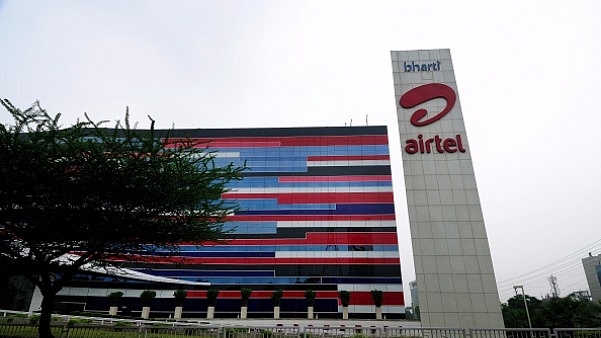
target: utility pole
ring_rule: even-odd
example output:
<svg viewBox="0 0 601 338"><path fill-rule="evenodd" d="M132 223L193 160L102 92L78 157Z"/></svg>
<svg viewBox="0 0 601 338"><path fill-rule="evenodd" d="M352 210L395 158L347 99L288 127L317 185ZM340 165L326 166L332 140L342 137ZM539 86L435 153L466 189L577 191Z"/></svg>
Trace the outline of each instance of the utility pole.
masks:
<svg viewBox="0 0 601 338"><path fill-rule="evenodd" d="M551 275L548 279L549 282L551 287L551 296L555 298L559 297L560 296L560 292L558 284L557 279L555 276Z"/></svg>
<svg viewBox="0 0 601 338"><path fill-rule="evenodd" d="M525 308L528 322L530 330L531 329L532 329L531 319L530 318L529 311L526 299L523 285L514 285L513 287L517 296L517 289L521 289L524 303Z"/></svg>

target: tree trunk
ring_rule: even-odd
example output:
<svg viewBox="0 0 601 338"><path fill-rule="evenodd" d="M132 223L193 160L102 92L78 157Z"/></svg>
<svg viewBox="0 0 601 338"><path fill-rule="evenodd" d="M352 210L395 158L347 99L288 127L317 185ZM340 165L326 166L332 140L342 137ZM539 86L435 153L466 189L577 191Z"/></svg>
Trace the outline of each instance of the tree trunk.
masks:
<svg viewBox="0 0 601 338"><path fill-rule="evenodd" d="M43 298L41 308L41 313L39 321L38 332L40 338L54 338L51 332L50 328L52 312L54 307L55 294L51 292L43 292Z"/></svg>

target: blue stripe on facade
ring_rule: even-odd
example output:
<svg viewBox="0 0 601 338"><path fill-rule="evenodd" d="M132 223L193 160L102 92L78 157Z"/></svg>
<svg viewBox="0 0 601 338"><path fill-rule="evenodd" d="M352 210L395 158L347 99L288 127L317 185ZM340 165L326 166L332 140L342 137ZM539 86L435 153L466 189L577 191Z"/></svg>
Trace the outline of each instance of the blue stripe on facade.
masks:
<svg viewBox="0 0 601 338"><path fill-rule="evenodd" d="M335 210L310 210L310 215L359 215L382 214L394 214L394 204L338 204ZM237 211L236 215L303 215L308 214L307 211L301 210L280 210L270 211L258 210L256 211Z"/></svg>
<svg viewBox="0 0 601 338"><path fill-rule="evenodd" d="M258 210L262 210L266 211L271 210L275 211L282 210L332 210L336 209L336 204L279 204L277 199L237 199L236 202L238 203L240 211Z"/></svg>
<svg viewBox="0 0 601 338"><path fill-rule="evenodd" d="M235 234L277 234L277 222L225 222L223 225L223 231L229 232Z"/></svg>

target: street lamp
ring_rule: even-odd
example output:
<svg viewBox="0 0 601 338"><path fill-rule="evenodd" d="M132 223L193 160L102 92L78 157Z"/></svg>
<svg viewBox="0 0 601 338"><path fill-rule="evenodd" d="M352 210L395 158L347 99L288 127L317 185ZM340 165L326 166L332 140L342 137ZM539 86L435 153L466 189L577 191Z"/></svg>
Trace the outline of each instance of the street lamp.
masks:
<svg viewBox="0 0 601 338"><path fill-rule="evenodd" d="M528 306L526 301L524 289L523 285L514 285L513 287L517 297L517 289L521 289L524 303L525 308L528 322L530 330L531 328L532 330L532 326L529 313Z"/></svg>

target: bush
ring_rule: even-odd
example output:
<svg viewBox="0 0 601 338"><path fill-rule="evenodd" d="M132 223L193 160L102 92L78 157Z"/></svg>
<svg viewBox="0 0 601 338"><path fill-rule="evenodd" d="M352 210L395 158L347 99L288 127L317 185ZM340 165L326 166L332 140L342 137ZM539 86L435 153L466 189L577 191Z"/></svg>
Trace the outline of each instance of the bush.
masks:
<svg viewBox="0 0 601 338"><path fill-rule="evenodd" d="M94 322L94 320L86 318L70 318L69 322L68 323L69 326L73 326L77 324L89 324Z"/></svg>
<svg viewBox="0 0 601 338"><path fill-rule="evenodd" d="M29 320L30 324L38 324L40 317L39 315L34 315L30 317L29 316Z"/></svg>

